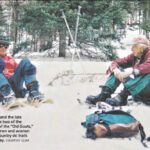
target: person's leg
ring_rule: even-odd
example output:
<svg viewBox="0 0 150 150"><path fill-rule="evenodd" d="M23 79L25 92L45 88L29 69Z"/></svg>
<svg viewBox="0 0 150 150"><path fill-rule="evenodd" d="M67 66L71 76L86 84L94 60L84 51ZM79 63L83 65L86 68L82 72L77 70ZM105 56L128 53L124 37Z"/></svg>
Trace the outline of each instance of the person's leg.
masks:
<svg viewBox="0 0 150 150"><path fill-rule="evenodd" d="M15 71L14 75L10 78L8 79L10 84L11 84L13 91L14 91L17 98L24 98L26 94L26 90L27 91L23 86L23 82L24 83L23 77L21 73L21 66L19 63L19 65Z"/></svg>
<svg viewBox="0 0 150 150"><path fill-rule="evenodd" d="M125 86L127 90L128 88L128 91L132 94L130 95L134 96L138 94L147 86L148 83L149 85L150 78L150 74L146 74L148 75L143 75L135 77L134 79L130 78L129 78L124 82L124 86Z"/></svg>
<svg viewBox="0 0 150 150"><path fill-rule="evenodd" d="M2 72L3 72L5 66L4 61L0 59L0 102L3 104L7 104L15 100L15 96L12 89L10 84L9 83L7 79L3 74Z"/></svg>
<svg viewBox="0 0 150 150"><path fill-rule="evenodd" d="M104 86L102 86L102 88L101 93L95 96L93 96L91 95L86 98L86 102L90 104L94 104L94 105L99 101L104 101L108 98L112 96L111 95L116 89L120 84L120 82L112 73L107 80Z"/></svg>
<svg viewBox="0 0 150 150"><path fill-rule="evenodd" d="M15 73L11 79L10 83L11 82L12 83L15 90L14 90L16 93L17 97L24 97L26 93L23 87L24 82L26 87L29 94L29 98L36 98L34 97L42 98L41 95L41 93L39 91L39 86L38 82L36 78L36 67L27 59L23 59L19 64L15 72Z"/></svg>
<svg viewBox="0 0 150 150"><path fill-rule="evenodd" d="M109 98L105 101L109 104L113 106L119 106L126 105L127 103L127 99L128 95L132 94L130 95L132 95L134 99L139 99L140 96L141 98L141 94L139 95L140 92L143 91L148 83L147 81L150 81L150 75L143 75L145 76L140 76L133 78L135 79L129 78L125 79L124 84L123 82L124 86L124 90L115 97L113 98ZM147 91L145 90L142 95L146 95L144 94L148 93L148 89Z"/></svg>
<svg viewBox="0 0 150 150"><path fill-rule="evenodd" d="M150 105L150 80L149 83L148 81L145 87L145 88L142 89L141 92L140 92L133 97L133 100L136 102L140 101L146 104Z"/></svg>

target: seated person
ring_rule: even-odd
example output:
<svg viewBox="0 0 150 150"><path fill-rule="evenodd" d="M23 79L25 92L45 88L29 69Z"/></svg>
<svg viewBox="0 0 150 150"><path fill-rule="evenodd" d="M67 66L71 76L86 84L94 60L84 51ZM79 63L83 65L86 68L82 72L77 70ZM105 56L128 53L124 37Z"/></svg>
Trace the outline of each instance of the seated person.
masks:
<svg viewBox="0 0 150 150"><path fill-rule="evenodd" d="M132 42L132 53L126 57L114 60L111 64L107 71L110 75L107 80L105 84L102 88L101 93L96 96L89 96L86 98L86 102L90 104L95 104L100 101L104 101L109 104L113 106L119 106L126 105L128 96L131 95L135 101L142 101L146 103L150 103L150 48L149 41L147 38L139 37L138 38L134 38ZM123 84L124 88L117 96L113 97L111 97L111 93L112 95L116 89L121 83ZM133 78L130 78L132 74ZM126 68L130 68L131 69L126 69Z"/></svg>
<svg viewBox="0 0 150 150"><path fill-rule="evenodd" d="M23 59L18 65L16 62L14 58L10 56L7 55L7 49L9 45L9 43L3 40L0 40L0 101L3 105L7 105L10 103L14 102L16 99L17 98L24 98L27 92L28 92L28 101L38 100L39 101L43 100L43 96L39 91L39 86L38 82L36 78L36 67L27 59ZM26 88L23 88L23 84L25 84Z"/></svg>

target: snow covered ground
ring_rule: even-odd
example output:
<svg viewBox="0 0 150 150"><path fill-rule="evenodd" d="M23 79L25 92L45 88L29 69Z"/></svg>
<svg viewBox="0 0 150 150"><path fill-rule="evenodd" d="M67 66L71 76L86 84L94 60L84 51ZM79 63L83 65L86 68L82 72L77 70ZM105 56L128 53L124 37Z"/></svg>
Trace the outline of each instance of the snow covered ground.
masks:
<svg viewBox="0 0 150 150"><path fill-rule="evenodd" d="M104 75L91 75L86 76L85 73L104 73L109 64L110 63L94 62L74 62L72 65L71 62L55 61L32 61L37 67L38 70L37 77L41 85L41 91L45 93L45 96L53 99L54 103L52 104L44 104L37 108L29 106L14 110L10 111L1 111L1 116L20 116L23 118L17 120L21 120L23 125L31 125L30 131L28 135L29 142L8 142L0 143L2 149L9 150L14 149L27 150L25 149L32 150L34 149L39 150L78 150L82 149L91 150L97 150L101 149L110 150L129 150L133 149L140 150L145 149L141 143L139 136L135 138L134 137L130 139L126 138L122 139L110 139L106 138L102 139L98 139L95 141L88 139L83 138L85 134L85 130L80 123L84 120L86 115L94 111L96 109L90 109L85 105L80 105L77 100L78 98L84 101L87 95L92 94L97 94L101 90L97 87L105 82L106 76ZM132 110L132 114L139 119L145 128L146 133L150 134L150 130L148 116L150 110L148 106L140 105L133 105L127 107ZM64 77L55 81L51 86L48 85L53 79L58 74L71 69L71 65L74 72L83 74L84 75L69 76ZM2 123L2 125L6 125L6 123ZM9 139L7 138L0 138L1 139ZM11 125L9 129L13 128ZM8 123L9 126L12 123ZM16 130L21 128L15 128ZM23 137L18 139L24 139ZM1 121L5 119L1 119Z"/></svg>

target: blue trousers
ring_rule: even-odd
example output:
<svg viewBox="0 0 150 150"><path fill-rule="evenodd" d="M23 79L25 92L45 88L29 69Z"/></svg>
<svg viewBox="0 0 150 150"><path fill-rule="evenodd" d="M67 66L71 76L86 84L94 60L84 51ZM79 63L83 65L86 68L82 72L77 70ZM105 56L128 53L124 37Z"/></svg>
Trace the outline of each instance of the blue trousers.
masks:
<svg viewBox="0 0 150 150"><path fill-rule="evenodd" d="M19 64L12 77L8 79L3 75L2 70L0 72L0 89L3 86L8 84L10 87L14 92L16 96L16 97L20 98L18 97L25 97L25 95L27 91L24 87L28 85L30 83L34 81L36 81L36 67L27 59L23 59ZM1 68L2 68L2 64L0 67Z"/></svg>

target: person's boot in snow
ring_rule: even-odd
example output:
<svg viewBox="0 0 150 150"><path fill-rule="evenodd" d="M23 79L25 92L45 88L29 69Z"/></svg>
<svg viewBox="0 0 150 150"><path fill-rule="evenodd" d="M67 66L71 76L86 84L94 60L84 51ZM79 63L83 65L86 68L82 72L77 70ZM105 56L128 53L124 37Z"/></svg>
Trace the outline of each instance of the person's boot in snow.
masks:
<svg viewBox="0 0 150 150"><path fill-rule="evenodd" d="M29 95L27 99L28 99L29 102L35 101L38 100L36 101L40 101L44 100L44 95L39 92L39 86L37 81L34 81L30 83L27 85L27 90L29 91Z"/></svg>
<svg viewBox="0 0 150 150"><path fill-rule="evenodd" d="M111 93L112 93L110 88L106 86L102 86L101 85L102 89L101 93L95 96L91 95L86 98L86 103L94 105L96 105L96 103L100 101L104 101L108 98L111 97Z"/></svg>
<svg viewBox="0 0 150 150"><path fill-rule="evenodd" d="M0 100L3 106L4 105L8 105L15 102L16 98L14 93L8 84L4 85L0 88Z"/></svg>
<svg viewBox="0 0 150 150"><path fill-rule="evenodd" d="M106 103L107 103L112 106L122 106L127 105L127 99L129 95L129 93L127 89L126 91L125 87L118 95L112 98L108 98L106 99Z"/></svg>

